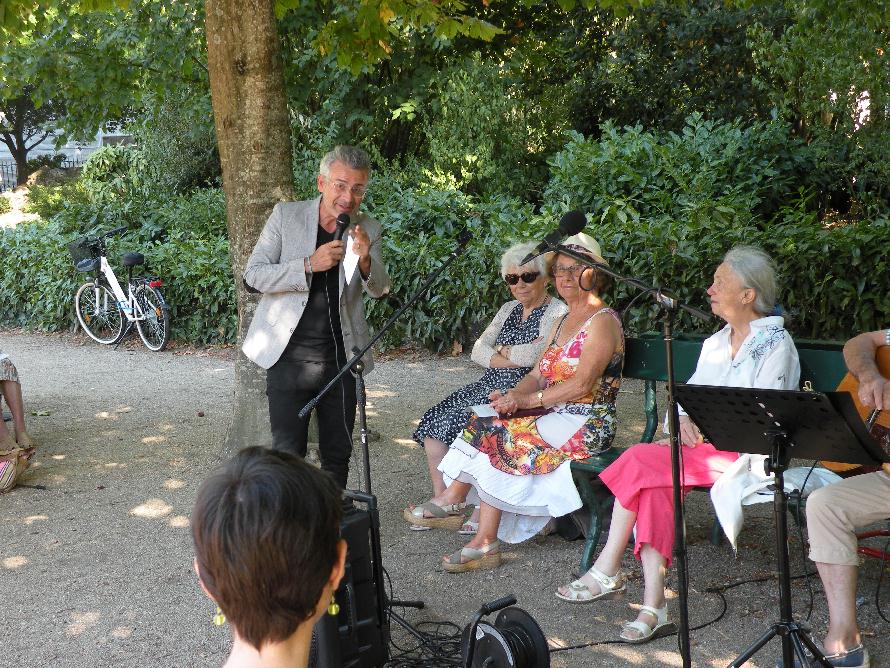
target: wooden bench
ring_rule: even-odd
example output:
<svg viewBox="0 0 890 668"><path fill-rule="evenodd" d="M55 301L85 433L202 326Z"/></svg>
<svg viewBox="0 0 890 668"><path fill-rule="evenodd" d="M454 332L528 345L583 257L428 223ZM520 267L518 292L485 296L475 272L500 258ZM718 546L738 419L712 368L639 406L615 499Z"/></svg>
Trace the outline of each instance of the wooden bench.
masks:
<svg viewBox="0 0 890 668"><path fill-rule="evenodd" d="M644 380L643 408L647 423L639 442L652 442L664 416L659 414L656 395L656 383L667 381L667 369L664 342L659 334L647 334L637 338L627 338L623 377ZM621 454L621 449L613 448L603 454L583 460L572 462L571 467L573 477L584 506L590 514L590 522L580 564L580 573L589 569L602 531L604 509L611 497L604 485L595 485L599 474ZM846 373L842 352L843 342L796 339L795 343L799 354L801 369L801 386L818 391L834 391ZM704 336L694 337L677 337L673 342L675 376L678 382L683 382L691 376L695 369ZM721 529L715 520L711 538L715 544L719 541ZM619 401L625 401L620 394Z"/></svg>

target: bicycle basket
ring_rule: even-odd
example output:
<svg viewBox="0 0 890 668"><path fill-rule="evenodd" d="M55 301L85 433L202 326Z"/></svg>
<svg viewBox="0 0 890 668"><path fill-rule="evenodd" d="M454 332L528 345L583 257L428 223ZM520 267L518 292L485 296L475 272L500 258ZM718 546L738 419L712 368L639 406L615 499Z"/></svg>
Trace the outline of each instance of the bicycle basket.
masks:
<svg viewBox="0 0 890 668"><path fill-rule="evenodd" d="M68 249L75 267L83 260L91 259L95 257L95 253L90 239L85 237L68 244Z"/></svg>

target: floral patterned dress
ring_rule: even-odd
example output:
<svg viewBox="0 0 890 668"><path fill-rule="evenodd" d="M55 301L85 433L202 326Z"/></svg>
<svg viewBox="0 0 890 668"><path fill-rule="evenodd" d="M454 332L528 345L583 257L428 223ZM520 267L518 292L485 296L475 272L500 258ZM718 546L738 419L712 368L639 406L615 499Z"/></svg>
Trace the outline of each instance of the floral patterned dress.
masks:
<svg viewBox="0 0 890 668"><path fill-rule="evenodd" d="M542 416L521 417L505 419L472 417L464 430L462 439L488 456L492 466L501 471L514 475L537 475L550 473L567 460L581 460L602 452L610 447L616 431L616 410L615 401L620 387L624 353L623 335L622 342L607 365L595 391L574 401L554 407L553 411L586 417L584 423L561 444L550 443L539 433L538 422ZM620 328L620 319L612 309L604 308L593 315L575 336L561 346L556 343L564 320L559 325L553 339L540 360L539 371L546 380L546 388L558 385L573 377L577 369L590 320L602 314L608 314L615 318Z"/></svg>
<svg viewBox="0 0 890 668"><path fill-rule="evenodd" d="M581 499L572 479L571 462L608 447L615 432L615 398L620 382L624 356L624 339L610 361L599 384L592 393L573 402L554 406L538 417L494 418L475 418L454 441L439 466L447 484L456 479L473 486L466 499L470 503L483 502L502 511L497 537L509 543L519 543L530 538L540 531L551 517L560 517L581 507ZM576 373L589 321L564 346L557 345L555 337L542 356L538 366L550 387L566 381ZM602 309L590 317L619 317L610 309Z"/></svg>

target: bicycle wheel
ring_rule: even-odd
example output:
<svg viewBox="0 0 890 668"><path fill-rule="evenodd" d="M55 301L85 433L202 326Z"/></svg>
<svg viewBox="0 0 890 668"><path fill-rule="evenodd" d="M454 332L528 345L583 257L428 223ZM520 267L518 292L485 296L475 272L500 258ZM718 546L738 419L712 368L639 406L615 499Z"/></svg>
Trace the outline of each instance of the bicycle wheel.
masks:
<svg viewBox="0 0 890 668"><path fill-rule="evenodd" d="M102 344L111 344L116 342L121 335L124 317L114 295L108 287L100 283L87 282L78 289L75 298L76 317L86 334L96 341Z"/></svg>
<svg viewBox="0 0 890 668"><path fill-rule="evenodd" d="M155 352L163 350L168 342L170 335L170 324L168 307L160 291L143 283L136 288L135 293L136 302L141 314L137 314L136 324L139 335L146 347Z"/></svg>

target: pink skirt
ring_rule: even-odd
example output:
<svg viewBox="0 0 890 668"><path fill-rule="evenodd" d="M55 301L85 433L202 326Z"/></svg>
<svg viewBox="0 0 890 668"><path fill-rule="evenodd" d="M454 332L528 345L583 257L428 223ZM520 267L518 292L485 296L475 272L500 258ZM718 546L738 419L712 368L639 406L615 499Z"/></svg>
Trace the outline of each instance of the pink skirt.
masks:
<svg viewBox="0 0 890 668"><path fill-rule="evenodd" d="M640 443L627 448L620 457L600 474L600 478L615 496L623 507L637 514L634 553L638 560L641 546L648 543L659 552L670 566L675 536L670 446L647 443ZM739 457L739 453L720 451L709 443L702 443L693 448L682 447L683 496L693 487L710 487L731 464Z"/></svg>

